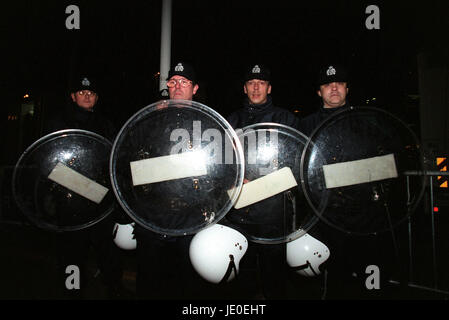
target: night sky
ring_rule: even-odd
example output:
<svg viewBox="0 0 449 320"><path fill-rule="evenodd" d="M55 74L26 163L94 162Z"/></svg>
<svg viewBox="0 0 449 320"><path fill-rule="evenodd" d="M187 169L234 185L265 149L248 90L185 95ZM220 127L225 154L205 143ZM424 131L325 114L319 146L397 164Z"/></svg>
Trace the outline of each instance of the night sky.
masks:
<svg viewBox="0 0 449 320"><path fill-rule="evenodd" d="M416 58L419 52L447 47L447 1L410 2L406 1L274 1L227 1L173 0L172 63L182 59L191 63L196 67L200 88L196 99L215 109L224 115L241 106L243 95L241 76L249 66L258 63L265 64L271 68L273 76L273 98L276 105L292 110L298 110L301 117L316 109L319 102L313 84L318 67L323 63L338 62L346 64L351 71L350 100L353 105L365 105L367 100L376 97L370 104L404 116L406 121L413 122L420 115L404 113L409 96L418 94L418 72ZM0 81L1 91L13 101L27 93L40 98L45 109L51 112L67 101L70 78L79 71L85 70L99 79L101 86L99 110L108 114L119 125L140 109L158 100L158 80L156 75L159 70L160 50L161 1L20 1L3 5L1 21L3 64ZM80 8L80 30L68 30L65 26L66 8L71 3ZM376 4L380 10L380 30L368 30L364 23L370 14L365 13L366 6Z"/></svg>

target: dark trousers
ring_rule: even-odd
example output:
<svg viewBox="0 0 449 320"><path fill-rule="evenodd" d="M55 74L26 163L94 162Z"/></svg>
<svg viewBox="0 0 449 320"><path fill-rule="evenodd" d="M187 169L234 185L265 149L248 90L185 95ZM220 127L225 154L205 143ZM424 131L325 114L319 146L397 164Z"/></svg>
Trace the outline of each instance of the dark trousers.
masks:
<svg viewBox="0 0 449 320"><path fill-rule="evenodd" d="M266 244L250 243L249 245L254 247L258 260L258 265L260 272L260 277L262 292L265 298L271 300L284 299L286 296L286 274L287 270L286 257L286 243L276 244Z"/></svg>
<svg viewBox="0 0 449 320"><path fill-rule="evenodd" d="M388 294L386 288L390 277L394 274L397 267L397 262L393 245L391 234L387 232L375 235L353 235L342 232L331 227L321 221L308 232L313 236L328 246L330 252L330 256L323 269L327 270L327 299L359 299L370 298L375 295L384 294ZM367 278L372 274L371 268L366 269L369 266L374 266L378 268L380 273L380 284L381 290L371 290L367 288L366 283Z"/></svg>
<svg viewBox="0 0 449 320"><path fill-rule="evenodd" d="M274 244L271 239L279 238L283 234L282 230L283 222L260 224L242 224L234 223L224 220L222 223L238 230L245 234L248 240L248 249L241 261L242 276L234 282L246 283L249 279L245 278L246 269L252 269L258 274L258 293L256 293L256 297L262 294L265 299L277 300L286 298L286 286L288 266L286 260L286 243ZM262 243L252 241L252 239L265 239L266 241Z"/></svg>
<svg viewBox="0 0 449 320"><path fill-rule="evenodd" d="M189 299L194 297L196 290L196 280L198 276L195 272L190 262L189 253L189 247L192 236L167 237L165 238L148 230L142 230L142 228L137 226L138 230L136 234L137 246L137 267L136 286L137 298L142 299Z"/></svg>
<svg viewBox="0 0 449 320"><path fill-rule="evenodd" d="M85 290L87 286L87 279L92 270L89 270L89 256L92 249L96 266L100 271L101 278L104 284L108 289L120 286L123 270L123 254L120 248L117 247L113 241L112 233L115 222L108 217L92 226L82 230L74 231L68 231L54 234L54 238L56 249L56 254L58 258L60 283L63 291L63 295L75 298L84 298ZM68 289L66 286L66 279L72 274L66 272L67 267L72 265L78 267L80 274L80 289Z"/></svg>

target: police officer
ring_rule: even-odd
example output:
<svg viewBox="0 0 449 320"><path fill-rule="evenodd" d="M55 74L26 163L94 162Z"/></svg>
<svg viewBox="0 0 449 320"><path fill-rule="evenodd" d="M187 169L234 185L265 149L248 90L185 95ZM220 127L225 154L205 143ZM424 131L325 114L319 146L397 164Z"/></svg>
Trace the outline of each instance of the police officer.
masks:
<svg viewBox="0 0 449 320"><path fill-rule="evenodd" d="M347 100L347 96L349 92L348 81L348 72L346 68L339 64L332 63L321 66L314 81L317 95L321 98L321 103L319 109L311 114L299 120L299 125L298 130L307 136L310 136L314 129L323 121L337 111L342 110L348 106ZM327 274L330 262L339 261L336 257L339 253L341 247L338 243L342 241L344 235L340 232L333 229L322 221L318 221L308 232L308 234L322 242L330 249L330 257L326 263L320 265L321 275L309 278L300 276L293 272L289 273L291 282L296 286L303 289L293 294L296 298L318 299L326 297L325 292L329 291L327 281ZM345 268L339 264L340 270ZM340 273L340 271L336 271L331 274Z"/></svg>
<svg viewBox="0 0 449 320"><path fill-rule="evenodd" d="M321 105L319 109L313 113L305 117L300 120L300 131L306 135L309 136L316 127L325 119L330 116L335 112L344 108L348 107L347 98L349 92L348 75L348 71L343 65L337 64L327 64L319 70L316 80L316 92L321 99Z"/></svg>
<svg viewBox="0 0 449 320"><path fill-rule="evenodd" d="M322 267L325 274L328 274L327 283L325 288L327 293L326 298L331 299L342 299L347 298L354 299L367 298L368 291L365 286L365 269L370 263L388 260L392 252L386 249L379 255L379 248L385 248L385 243L391 249L391 238L367 235L363 236L356 236L342 231L320 220L307 232L329 247L330 257ZM349 73L346 67L337 63L328 63L320 68L316 83L318 96L322 99L320 109L300 120L299 130L309 137L321 123L336 113L351 107L348 102L349 84ZM344 219L350 219L351 215L344 212L352 209L342 205L326 209L334 215ZM384 275L388 274L388 268L385 264ZM354 136L358 136L359 132L354 132ZM314 283L318 286L322 286L322 283Z"/></svg>
<svg viewBox="0 0 449 320"><path fill-rule="evenodd" d="M129 294L122 285L123 263L122 251L113 243L112 234L114 223L124 221L124 214L118 208L107 217L96 224L83 230L64 232L55 234L55 244L57 248L60 267L60 283L66 296L70 298L81 299L85 298L86 281L88 273L87 266L90 248L94 249L98 267L104 284L107 289L108 298L114 299L119 298L129 298ZM80 74L72 80L72 86L70 92L70 102L61 110L51 115L44 126L44 133L46 134L64 129L80 129L97 133L112 142L114 140L116 131L112 122L106 117L98 112L96 108L99 98L99 89L95 78L88 74ZM68 290L65 286L66 275L65 268L70 265L77 265L80 269L81 281L79 290Z"/></svg>
<svg viewBox="0 0 449 320"><path fill-rule="evenodd" d="M198 291L198 285L202 280L192 267L189 256L189 246L193 236L171 236L156 233L137 224L135 230L137 245L137 271L136 282L137 298L142 299L190 299L195 298ZM170 99L193 100L200 86L196 83L196 74L193 66L188 63L181 61L172 66L168 75L167 85ZM175 219L177 217L170 217L167 223L173 226L182 222Z"/></svg>
<svg viewBox="0 0 449 320"><path fill-rule="evenodd" d="M234 129L242 128L256 123L271 122L282 124L297 129L299 120L294 114L282 108L274 106L271 95L271 72L266 66L259 64L251 66L244 75L243 91L246 95L243 108L232 113L226 118ZM286 250L285 243L277 244L263 244L254 242L249 244L248 252L242 260L242 268L251 261L257 265L261 275L261 287L264 298L269 299L284 299L286 295L285 280L284 276L286 271ZM282 234L282 227L284 223L284 194L279 194L254 204L249 207L238 209L232 209L227 215L225 220L230 226L237 225L244 231L248 231L252 235L261 235L268 238Z"/></svg>
<svg viewBox="0 0 449 320"><path fill-rule="evenodd" d="M227 119L231 126L236 129L245 127L252 124L266 122L274 122L290 126L296 129L298 128L298 118L292 113L285 109L275 106L272 101L271 92L272 88L271 81L271 73L268 68L261 64L257 64L250 67L244 76L243 90L245 94L245 99L243 104L243 108L237 110L228 115Z"/></svg>
<svg viewBox="0 0 449 320"><path fill-rule="evenodd" d="M97 107L99 99L99 89L95 79L90 76L85 75L81 75L72 80L73 84L70 90L70 102L61 110L59 110L50 116L44 128L44 133L50 133L58 130L67 129L82 129L94 132L108 139L112 142L115 137L116 130L111 120L98 112Z"/></svg>

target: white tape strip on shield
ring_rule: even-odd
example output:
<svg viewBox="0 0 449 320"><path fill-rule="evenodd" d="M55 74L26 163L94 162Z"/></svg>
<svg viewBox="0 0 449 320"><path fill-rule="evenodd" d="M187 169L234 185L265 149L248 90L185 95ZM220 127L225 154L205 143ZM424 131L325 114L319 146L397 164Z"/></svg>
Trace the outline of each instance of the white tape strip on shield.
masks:
<svg viewBox="0 0 449 320"><path fill-rule="evenodd" d="M364 183L398 177L394 156L393 154L388 154L388 155L358 160L327 165L323 165L323 171L327 190L328 189L340 187Z"/></svg>
<svg viewBox="0 0 449 320"><path fill-rule="evenodd" d="M131 171L133 184L134 186L159 182L189 177L207 175L207 170L203 152L199 151L197 152L188 152L177 154L152 158L130 162Z"/></svg>
<svg viewBox="0 0 449 320"><path fill-rule="evenodd" d="M90 179L86 177L74 170L66 166L63 163L59 162L58 163L48 176L49 179L84 197L98 204L100 203L108 191L108 188L105 187Z"/></svg>
<svg viewBox="0 0 449 320"><path fill-rule="evenodd" d="M262 177L247 183L243 185L240 195L234 207L237 209L244 207L268 198L298 185L289 166L283 168ZM234 188L228 191L229 196L233 195Z"/></svg>

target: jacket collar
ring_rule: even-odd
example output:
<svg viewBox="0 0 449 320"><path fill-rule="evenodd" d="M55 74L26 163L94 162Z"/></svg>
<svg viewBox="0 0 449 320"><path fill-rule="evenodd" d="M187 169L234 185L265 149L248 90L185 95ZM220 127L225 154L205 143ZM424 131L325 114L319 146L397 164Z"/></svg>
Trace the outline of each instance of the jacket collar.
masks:
<svg viewBox="0 0 449 320"><path fill-rule="evenodd" d="M273 105L271 96L267 96L267 100L265 103L257 105L253 104L250 103L248 98L245 99L244 106L245 111L249 112L250 113L258 113L263 112L272 107Z"/></svg>

